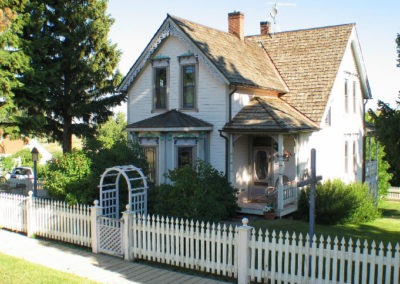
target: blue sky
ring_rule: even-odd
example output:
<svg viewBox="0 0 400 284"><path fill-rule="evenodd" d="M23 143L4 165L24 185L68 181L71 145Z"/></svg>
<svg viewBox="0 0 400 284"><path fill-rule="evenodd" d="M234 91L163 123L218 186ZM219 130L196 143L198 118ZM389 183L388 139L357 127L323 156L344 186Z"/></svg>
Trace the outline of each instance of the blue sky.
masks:
<svg viewBox="0 0 400 284"><path fill-rule="evenodd" d="M394 107L400 88L400 68L395 65L397 56L395 40L397 33L400 33L400 0L339 0L333 1L299 0L277 2L295 4L288 6L278 6L276 30L283 31L351 23L356 23L357 30L374 100L369 103L367 107L376 108L376 99L382 100ZM199 1L167 0L149 0L145 1L129 0L109 0L108 11L115 20L109 36L112 42L117 44L123 54L119 66L121 72L125 75L141 53L166 17L167 13L215 28L220 30L227 31L227 13L235 11L242 11L245 15L245 35L259 34L259 22L272 19L268 16L275 1L247 0L205 0Z"/></svg>

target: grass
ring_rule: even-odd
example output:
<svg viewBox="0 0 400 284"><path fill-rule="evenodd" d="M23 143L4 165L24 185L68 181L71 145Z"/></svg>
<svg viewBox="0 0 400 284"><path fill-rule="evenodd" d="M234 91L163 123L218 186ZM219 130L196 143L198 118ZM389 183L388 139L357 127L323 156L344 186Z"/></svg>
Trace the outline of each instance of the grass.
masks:
<svg viewBox="0 0 400 284"><path fill-rule="evenodd" d="M352 237L353 243L357 238L363 243L365 239L370 243L374 240L378 245L381 241L385 246L389 242L393 245L400 242L400 202L383 200L379 204L379 208L382 214L382 217L375 220L376 221L354 225L350 224L330 225L315 225L315 233L318 238L321 234L325 237L329 236L332 238L336 236L341 240L343 237L347 240ZM308 233L308 223L300 220L283 219L267 220L259 218L250 221L249 225L263 230L268 229L271 233L272 230L285 232L288 231L291 236L294 232L297 234L301 232L304 236Z"/></svg>
<svg viewBox="0 0 400 284"><path fill-rule="evenodd" d="M98 283L75 275L63 272L49 268L36 264L17 258L4 254L0 253L0 283L14 284L51 283L61 283L65 284L82 283Z"/></svg>

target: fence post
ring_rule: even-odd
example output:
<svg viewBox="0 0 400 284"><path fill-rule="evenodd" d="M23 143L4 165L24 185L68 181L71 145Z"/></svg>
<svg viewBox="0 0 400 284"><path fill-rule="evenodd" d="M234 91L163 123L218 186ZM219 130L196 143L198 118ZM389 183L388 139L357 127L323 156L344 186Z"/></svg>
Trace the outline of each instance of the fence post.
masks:
<svg viewBox="0 0 400 284"><path fill-rule="evenodd" d="M249 243L253 227L247 225L248 223L248 219L243 217L242 222L243 225L238 228L238 242L237 246L238 250L237 257L238 284L246 284L250 283L249 273L250 259L250 252Z"/></svg>
<svg viewBox="0 0 400 284"><path fill-rule="evenodd" d="M122 213L123 225L123 232L122 245L124 253L124 259L130 261L134 260L133 259L133 258L131 250L131 242L132 242L131 238L132 234L131 233L132 215L133 215L129 203L127 206L126 204L126 209L127 210Z"/></svg>
<svg viewBox="0 0 400 284"><path fill-rule="evenodd" d="M94 253L98 253L98 236L97 223L97 219L102 213L102 207L99 206L99 201L97 200L94 201L94 206L91 207L91 232L92 252Z"/></svg>
<svg viewBox="0 0 400 284"><path fill-rule="evenodd" d="M28 197L26 201L26 232L28 237L33 237L35 233L35 223L33 212L33 192L31 191L28 192Z"/></svg>

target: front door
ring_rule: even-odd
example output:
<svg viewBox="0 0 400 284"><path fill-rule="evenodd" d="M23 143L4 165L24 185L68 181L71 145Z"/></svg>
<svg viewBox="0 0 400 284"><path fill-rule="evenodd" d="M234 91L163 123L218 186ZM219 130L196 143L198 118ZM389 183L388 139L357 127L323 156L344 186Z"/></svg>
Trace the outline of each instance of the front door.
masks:
<svg viewBox="0 0 400 284"><path fill-rule="evenodd" d="M273 172L272 170L271 157L271 151L270 147L253 147L253 182L252 199L261 199L265 197L265 192L266 188L270 185Z"/></svg>

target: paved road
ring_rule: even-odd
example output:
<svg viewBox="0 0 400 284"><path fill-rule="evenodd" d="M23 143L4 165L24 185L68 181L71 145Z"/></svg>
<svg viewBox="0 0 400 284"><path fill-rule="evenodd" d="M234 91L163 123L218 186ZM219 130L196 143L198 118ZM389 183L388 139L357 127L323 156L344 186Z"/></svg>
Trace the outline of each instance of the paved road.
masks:
<svg viewBox="0 0 400 284"><path fill-rule="evenodd" d="M119 258L101 254L94 254L87 250L76 248L58 243L44 240L29 238L23 235L0 229L0 252L20 258L62 271L67 272L102 283L161 283L165 284L169 283L208 284L229 283L203 277L196 276L154 267L148 265L125 261Z"/></svg>

